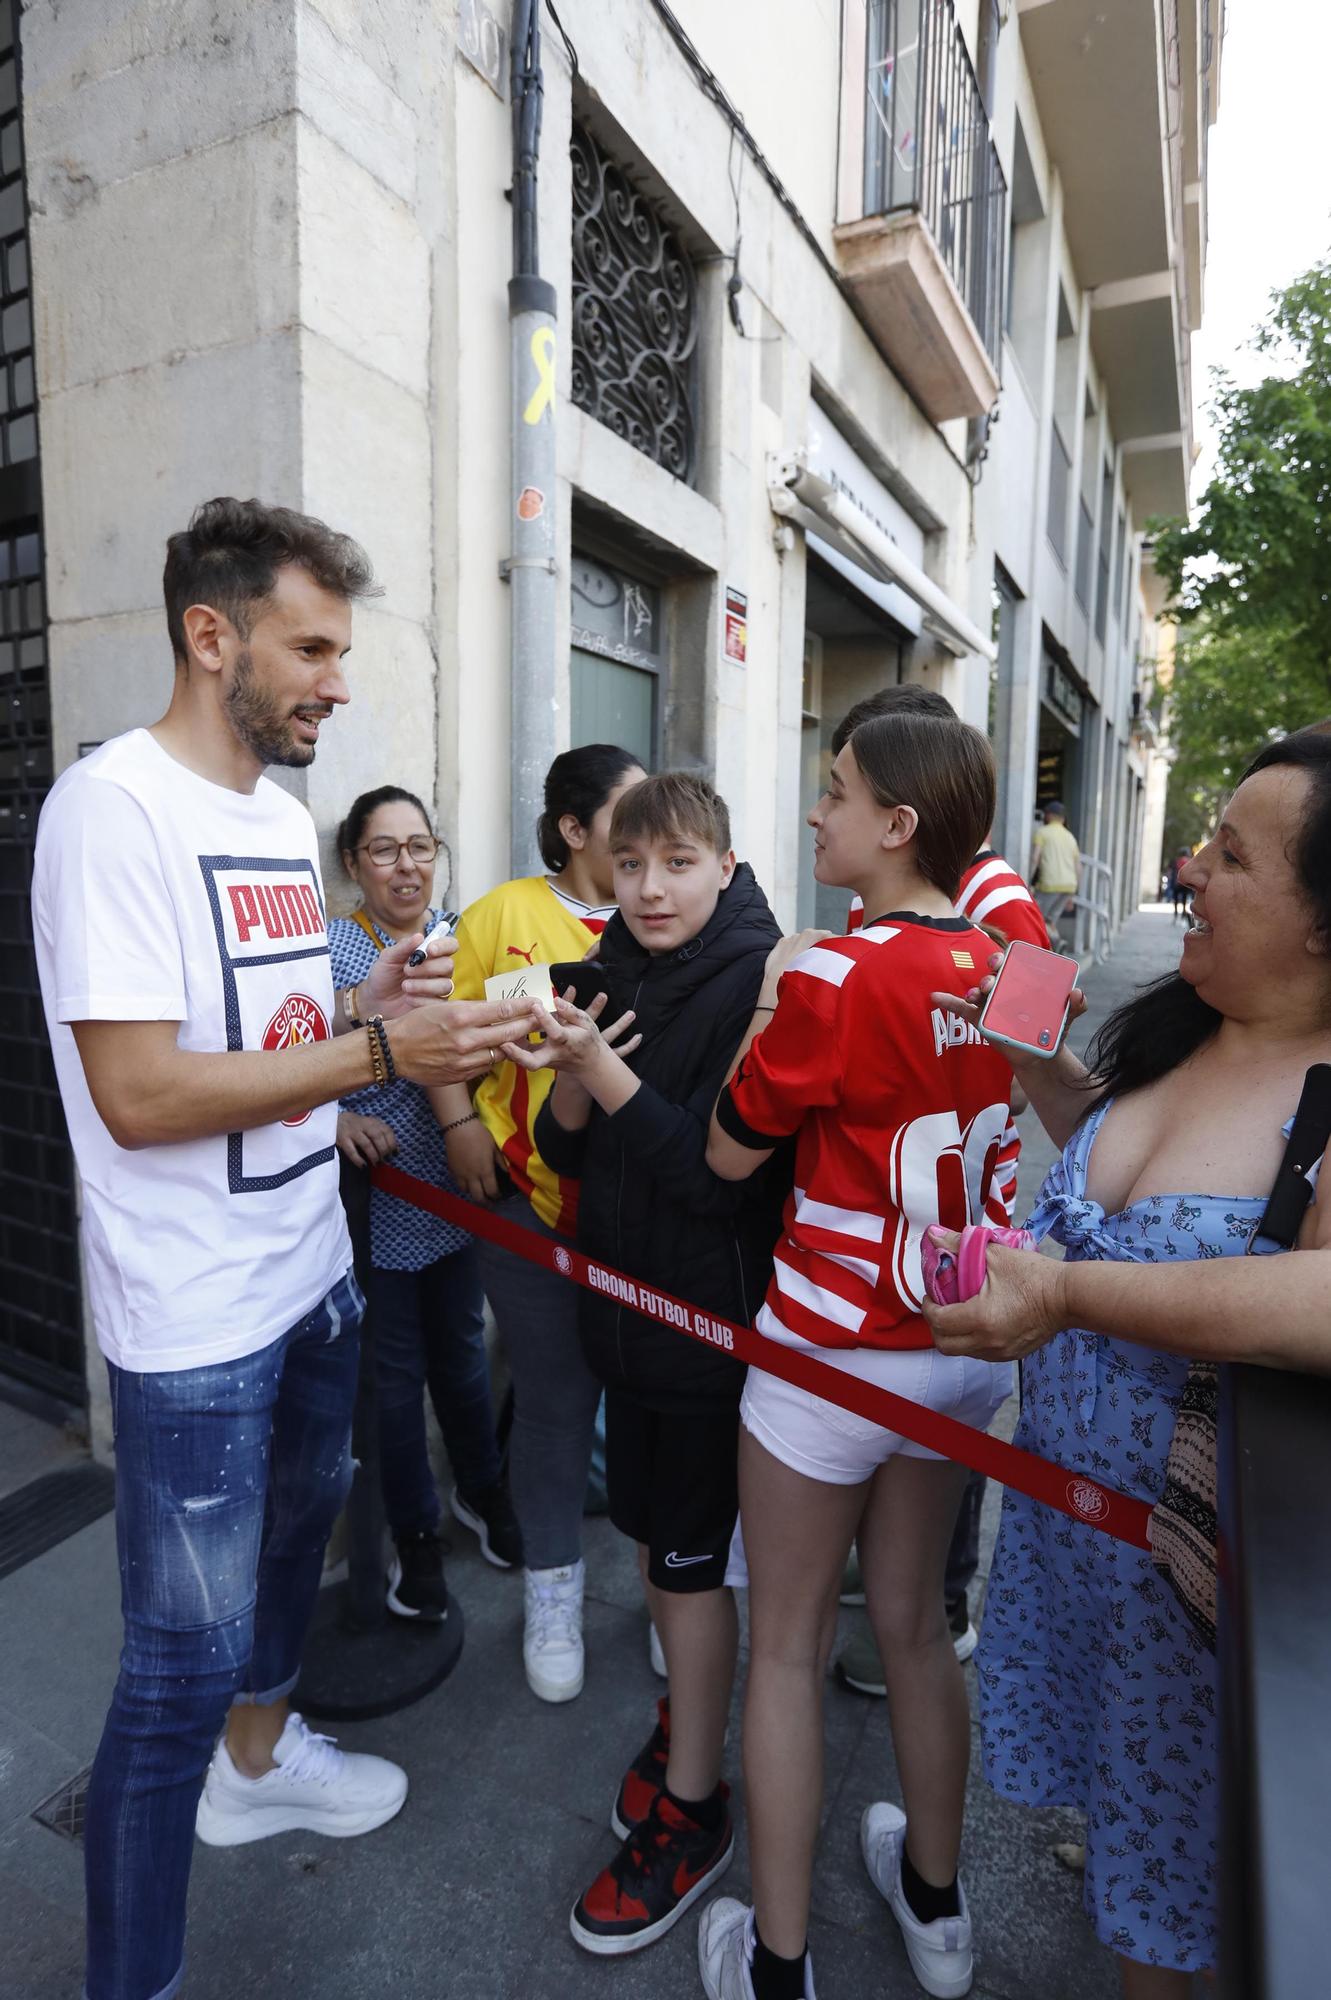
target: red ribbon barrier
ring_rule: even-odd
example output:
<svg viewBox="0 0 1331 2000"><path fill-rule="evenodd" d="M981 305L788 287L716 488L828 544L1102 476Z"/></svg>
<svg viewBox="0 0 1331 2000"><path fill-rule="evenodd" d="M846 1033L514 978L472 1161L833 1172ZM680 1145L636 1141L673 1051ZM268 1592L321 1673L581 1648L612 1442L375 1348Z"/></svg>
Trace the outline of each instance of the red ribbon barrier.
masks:
<svg viewBox="0 0 1331 2000"><path fill-rule="evenodd" d="M372 1169L373 1184L411 1204L644 1315L882 1426L1127 1543L1147 1550L1150 1507L1144 1502L868 1382L693 1305L587 1257L572 1245L552 1241L387 1164Z"/></svg>

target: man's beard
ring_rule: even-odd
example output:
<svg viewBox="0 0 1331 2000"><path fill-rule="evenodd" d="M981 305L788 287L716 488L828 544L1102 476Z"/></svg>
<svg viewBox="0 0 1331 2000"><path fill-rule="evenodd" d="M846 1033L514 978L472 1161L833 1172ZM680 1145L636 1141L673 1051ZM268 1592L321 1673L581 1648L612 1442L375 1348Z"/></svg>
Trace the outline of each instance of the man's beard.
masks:
<svg viewBox="0 0 1331 2000"><path fill-rule="evenodd" d="M235 736L261 764L303 768L314 762L317 746L297 740L293 734L291 712L283 712L273 698L257 684L251 651L243 648L237 655L233 680L224 700L224 711ZM310 703L309 709L322 715L328 712L324 704Z"/></svg>

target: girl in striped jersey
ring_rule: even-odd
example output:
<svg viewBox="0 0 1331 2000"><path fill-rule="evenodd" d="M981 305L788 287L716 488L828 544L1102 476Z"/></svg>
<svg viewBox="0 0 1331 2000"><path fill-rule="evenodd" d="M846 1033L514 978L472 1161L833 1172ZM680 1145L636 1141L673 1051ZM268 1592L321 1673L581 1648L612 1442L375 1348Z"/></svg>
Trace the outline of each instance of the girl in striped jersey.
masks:
<svg viewBox="0 0 1331 2000"><path fill-rule="evenodd" d="M751 1175L783 1137L797 1135L796 1180L758 1330L856 1376L984 1429L1012 1386L1008 1368L943 1366L922 1316L922 1231L945 1215L969 1222L1005 1220L991 1183L1008 1115L1009 1068L996 1051L949 1028L933 994L964 991L991 953L991 939L953 911L962 873L993 819L995 770L987 741L966 724L932 715L900 714L862 724L836 758L828 790L812 813L818 881L859 892L872 918L845 938L809 932L774 949L755 1016L712 1122L707 1161L725 1179ZM892 1804L869 1807L861 1829L866 1864L897 1919L918 1979L933 1995L963 1995L971 1982L970 1922L957 1868L971 1736L965 1688L943 1609L943 1567L967 1472L840 1406L798 1391L752 1368L741 1404L740 1507L750 1576L751 1660L745 1715L744 1758L756 1909L722 1899L704 1915L699 1959L710 2000L812 2000L806 1941L811 1869L822 1798L822 1693L846 1554L857 1537L871 1620L883 1655L906 1815Z"/></svg>

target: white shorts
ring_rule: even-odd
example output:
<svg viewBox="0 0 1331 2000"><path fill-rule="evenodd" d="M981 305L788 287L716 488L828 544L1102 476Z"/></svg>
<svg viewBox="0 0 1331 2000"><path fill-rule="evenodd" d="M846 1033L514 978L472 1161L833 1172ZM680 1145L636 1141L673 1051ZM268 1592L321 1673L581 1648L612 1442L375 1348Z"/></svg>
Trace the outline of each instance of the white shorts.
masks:
<svg viewBox="0 0 1331 2000"><path fill-rule="evenodd" d="M897 1454L935 1460L941 1455L846 1409L751 1366L743 1393L739 1414L744 1428L782 1463L809 1478L825 1483L852 1485L868 1480L878 1467ZM947 1356L932 1348L913 1350L816 1350L817 1358L841 1371L978 1430L985 1430L1016 1384L1012 1363L991 1364L968 1356Z"/></svg>

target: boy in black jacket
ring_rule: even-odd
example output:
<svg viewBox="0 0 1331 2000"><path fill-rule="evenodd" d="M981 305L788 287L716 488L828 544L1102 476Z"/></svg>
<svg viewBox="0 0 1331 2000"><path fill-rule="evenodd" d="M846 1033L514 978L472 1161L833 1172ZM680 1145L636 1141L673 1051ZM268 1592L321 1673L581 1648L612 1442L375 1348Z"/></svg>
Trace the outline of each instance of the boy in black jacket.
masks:
<svg viewBox="0 0 1331 2000"><path fill-rule="evenodd" d="M717 1179L704 1163L710 1109L758 998L767 956L781 934L749 866L734 863L726 805L703 778L665 773L632 787L616 807L610 833L619 909L602 935L599 962L606 990L586 1014L560 1000L541 1049L506 1050L522 1063L559 1071L534 1134L542 1156L559 1174L580 1178L578 1243L588 1254L709 1312L747 1324L763 1297L789 1177L775 1160L759 1185ZM598 1955L630 1953L659 1938L730 1864L733 1834L720 1768L736 1659L737 1611L723 1580L737 1509L738 1404L745 1371L735 1360L598 1293L583 1292L580 1305L584 1351L606 1386L607 1482L611 1520L638 1543L646 1593L666 1657L670 1685L654 1734L624 1776L611 1819L623 1847L576 1904L570 1918L574 1940Z"/></svg>

